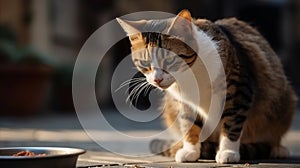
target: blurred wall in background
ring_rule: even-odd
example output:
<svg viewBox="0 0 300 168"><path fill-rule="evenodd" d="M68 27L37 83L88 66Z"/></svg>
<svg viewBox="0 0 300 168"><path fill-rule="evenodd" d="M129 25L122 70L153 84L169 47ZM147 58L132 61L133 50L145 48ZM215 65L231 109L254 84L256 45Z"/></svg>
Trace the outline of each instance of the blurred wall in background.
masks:
<svg viewBox="0 0 300 168"><path fill-rule="evenodd" d="M20 57L25 55L22 50L21 54L13 54L12 50L18 50L21 48L26 48L28 45L36 51L39 59L35 59L51 66L53 71L48 80L50 84L45 89L44 107L53 111L73 111L72 97L71 93L72 69L78 53L81 47L89 36L102 25L118 16L134 12L149 10L169 12L174 14L185 8L189 9L194 17L206 18L214 21L215 20L226 17L236 17L250 23L258 29L269 41L274 49L283 61L286 71L293 85L300 94L300 78L298 73L300 62L300 57L298 56L300 52L300 2L297 0L245 0L241 1L231 0L192 0L188 1L174 0L155 1L151 0L145 0L141 1L133 0L113 0L109 1L105 0L0 0L0 61L1 65L16 64L27 62L32 59L32 52L29 59ZM129 48L127 38L118 43L116 49L112 49L103 60L100 68L101 70L97 84L97 94L102 104L107 106L111 106L110 89L110 77L116 64L127 54L129 54ZM12 40L15 49L6 46L11 46ZM2 73L8 74L6 71L0 72L0 78ZM6 78L1 79L3 81L9 80Z"/></svg>

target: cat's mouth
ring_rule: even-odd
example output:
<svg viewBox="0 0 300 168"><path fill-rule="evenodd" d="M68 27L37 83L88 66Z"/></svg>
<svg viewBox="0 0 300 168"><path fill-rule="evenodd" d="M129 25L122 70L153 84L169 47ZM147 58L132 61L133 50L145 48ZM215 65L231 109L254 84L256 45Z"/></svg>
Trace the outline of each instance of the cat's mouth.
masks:
<svg viewBox="0 0 300 168"><path fill-rule="evenodd" d="M158 88L158 89L165 90L170 87L173 83L173 82L169 83L165 83L157 84L158 83L151 84L154 86Z"/></svg>
<svg viewBox="0 0 300 168"><path fill-rule="evenodd" d="M159 77L154 77L154 75L150 74L151 75L146 75L146 80L147 78L148 83L157 88L161 90L164 90L171 86L175 81L175 79L172 75L168 74L164 74L163 76Z"/></svg>
<svg viewBox="0 0 300 168"><path fill-rule="evenodd" d="M166 86L163 86L160 85L156 86L156 87L163 90L167 89L170 85Z"/></svg>

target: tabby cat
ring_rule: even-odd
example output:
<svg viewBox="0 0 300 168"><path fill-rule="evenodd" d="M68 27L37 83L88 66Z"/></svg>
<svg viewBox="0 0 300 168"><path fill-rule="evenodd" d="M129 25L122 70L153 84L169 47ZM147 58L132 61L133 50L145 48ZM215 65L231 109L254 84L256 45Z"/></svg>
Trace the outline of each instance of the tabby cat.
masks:
<svg viewBox="0 0 300 168"><path fill-rule="evenodd" d="M117 18L118 22L128 35L132 46L132 59L138 70L145 75L147 82L161 90L165 91L163 106L163 115L166 126L173 128L174 134L179 135L184 133L184 137L180 142L172 144L168 141L154 140L151 144L152 152L156 151L155 147L164 148L168 146L172 147L161 153L164 155L173 156L177 162L187 162L213 156L217 163L231 163L238 162L242 159L262 157L264 150L266 157L279 158L288 157L289 153L287 149L281 145L281 140L290 127L296 105L296 96L285 75L279 59L268 43L257 30L246 23L235 18L222 19L214 22L204 19L193 19L188 10L182 10L176 17L167 19L155 20L128 21ZM211 93L206 91L213 89L209 82L208 72L200 58L202 57L215 58L212 56L220 56L226 77L226 99L221 118L217 127L205 142L201 143L199 137L210 103ZM188 69L192 71L199 87L189 89L201 92L199 104L186 99L189 95L178 88L178 83L172 74L183 72ZM152 32L142 32L143 28L151 26L165 32L175 32L174 36L166 33ZM184 18L188 23L182 24L178 18ZM196 114L195 120L191 119L192 114Z"/></svg>

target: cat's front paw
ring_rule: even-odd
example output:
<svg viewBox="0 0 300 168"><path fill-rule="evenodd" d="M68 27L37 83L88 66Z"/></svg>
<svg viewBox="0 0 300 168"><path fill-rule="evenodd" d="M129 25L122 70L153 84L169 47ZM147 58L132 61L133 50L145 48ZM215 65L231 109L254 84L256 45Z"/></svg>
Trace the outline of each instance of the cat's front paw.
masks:
<svg viewBox="0 0 300 168"><path fill-rule="evenodd" d="M178 162L190 162L197 161L199 159L200 155L200 151L194 150L189 150L182 148L183 149L179 149L176 154L175 157L175 161Z"/></svg>
<svg viewBox="0 0 300 168"><path fill-rule="evenodd" d="M228 163L232 163L239 162L240 160L240 155L238 151L236 151L227 149L225 150L221 150L217 152L216 158L216 162L219 163L223 163L221 164Z"/></svg>

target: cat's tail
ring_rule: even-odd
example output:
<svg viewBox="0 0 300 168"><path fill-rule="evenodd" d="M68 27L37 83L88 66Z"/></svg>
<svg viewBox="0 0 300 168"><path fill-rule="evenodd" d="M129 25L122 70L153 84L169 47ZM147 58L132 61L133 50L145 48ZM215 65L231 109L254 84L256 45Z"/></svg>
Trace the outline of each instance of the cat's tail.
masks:
<svg viewBox="0 0 300 168"><path fill-rule="evenodd" d="M271 146L265 143L250 143L248 144L241 144L240 149L241 160L263 159L267 159L270 157L271 147ZM177 151L178 150L182 147L182 143L180 142L175 143L175 141L169 140L157 139L155 139L151 141L150 145L150 149L153 154L159 154L164 156L173 157L174 157ZM210 142L206 141L201 143L201 154L200 158L203 159L215 159L216 152L218 148L218 144L214 142Z"/></svg>

